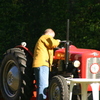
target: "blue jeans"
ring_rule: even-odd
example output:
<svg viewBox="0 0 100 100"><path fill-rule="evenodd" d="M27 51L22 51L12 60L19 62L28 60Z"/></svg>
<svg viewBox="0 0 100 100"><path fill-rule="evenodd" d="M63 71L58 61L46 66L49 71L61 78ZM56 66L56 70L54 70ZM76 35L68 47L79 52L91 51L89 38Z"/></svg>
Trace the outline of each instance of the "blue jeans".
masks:
<svg viewBox="0 0 100 100"><path fill-rule="evenodd" d="M47 90L49 82L49 67L45 66L41 66L41 67L34 68L35 78L36 78L37 90L37 100L43 100L47 98L46 93L47 95Z"/></svg>

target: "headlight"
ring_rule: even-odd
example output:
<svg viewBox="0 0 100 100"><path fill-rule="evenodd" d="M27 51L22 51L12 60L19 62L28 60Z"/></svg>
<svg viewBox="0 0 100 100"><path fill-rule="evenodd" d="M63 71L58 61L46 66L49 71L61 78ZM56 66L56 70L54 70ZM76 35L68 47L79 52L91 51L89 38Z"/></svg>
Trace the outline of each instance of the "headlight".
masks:
<svg viewBox="0 0 100 100"><path fill-rule="evenodd" d="M79 60L75 60L73 63L74 67L76 67L76 68L80 66L80 61Z"/></svg>
<svg viewBox="0 0 100 100"><path fill-rule="evenodd" d="M26 45L26 42L21 42L21 45L25 47L26 47L27 43Z"/></svg>
<svg viewBox="0 0 100 100"><path fill-rule="evenodd" d="M95 63L91 65L90 69L91 73L95 74L98 73L99 69L100 69L98 64Z"/></svg>

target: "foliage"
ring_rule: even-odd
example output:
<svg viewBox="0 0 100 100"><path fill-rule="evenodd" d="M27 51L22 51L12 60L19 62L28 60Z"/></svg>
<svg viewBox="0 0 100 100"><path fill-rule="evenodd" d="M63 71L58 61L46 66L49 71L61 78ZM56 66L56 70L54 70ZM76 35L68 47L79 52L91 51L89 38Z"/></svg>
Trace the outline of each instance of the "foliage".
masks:
<svg viewBox="0 0 100 100"><path fill-rule="evenodd" d="M96 49L100 50L99 44L100 45L99 39L100 33L100 1L98 0L52 0L3 0L1 1L0 2L0 48L1 46L0 52L0 56L8 49L20 44L22 41L26 41L28 45L27 45L29 49L33 52L34 47L37 40L43 33L46 28L52 28L56 33L56 37L54 38L58 38L62 40L65 40L67 29L67 19L70 19L70 40L74 42L72 43L78 47L94 49Z"/></svg>

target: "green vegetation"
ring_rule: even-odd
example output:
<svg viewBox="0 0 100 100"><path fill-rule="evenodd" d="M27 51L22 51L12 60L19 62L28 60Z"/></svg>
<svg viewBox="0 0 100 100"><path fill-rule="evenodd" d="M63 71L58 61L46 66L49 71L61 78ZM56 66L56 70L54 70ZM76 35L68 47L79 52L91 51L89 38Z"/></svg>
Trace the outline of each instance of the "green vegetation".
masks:
<svg viewBox="0 0 100 100"><path fill-rule="evenodd" d="M74 42L72 43L78 47L83 48L97 49L100 50L100 43L99 39L100 33L100 1L98 0L1 0L0 3L0 57L1 59L1 55L8 49L20 44L22 41L26 41L27 42L27 46L33 53L33 49L36 42L38 38L42 35L44 30L47 28L52 28L56 33L56 38L60 38L61 40L65 40L66 34L66 29L67 19L70 19L70 40Z"/></svg>

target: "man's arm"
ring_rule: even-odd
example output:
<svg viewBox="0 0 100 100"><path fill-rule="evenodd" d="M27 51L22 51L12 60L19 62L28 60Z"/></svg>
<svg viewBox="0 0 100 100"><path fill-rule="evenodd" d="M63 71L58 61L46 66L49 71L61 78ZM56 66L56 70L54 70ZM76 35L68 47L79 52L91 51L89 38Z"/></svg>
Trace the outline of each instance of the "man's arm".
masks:
<svg viewBox="0 0 100 100"><path fill-rule="evenodd" d="M55 48L60 44L60 40L52 38L48 38L41 41L46 45L47 48Z"/></svg>

